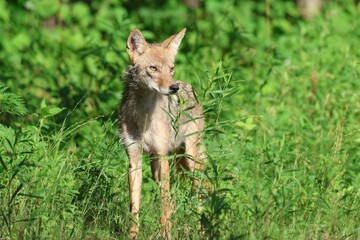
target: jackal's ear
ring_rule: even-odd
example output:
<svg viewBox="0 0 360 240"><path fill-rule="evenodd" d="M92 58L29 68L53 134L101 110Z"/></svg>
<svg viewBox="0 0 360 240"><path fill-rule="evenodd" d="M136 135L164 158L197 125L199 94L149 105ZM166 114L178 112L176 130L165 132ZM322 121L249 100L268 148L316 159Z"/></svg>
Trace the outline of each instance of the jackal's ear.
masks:
<svg viewBox="0 0 360 240"><path fill-rule="evenodd" d="M127 41L127 46L126 44L128 54L132 63L135 63L137 57L142 54L145 50L147 46L147 43L142 34L138 29L134 29L130 34Z"/></svg>
<svg viewBox="0 0 360 240"><path fill-rule="evenodd" d="M164 41L161 45L162 46L169 49L175 56L177 53L177 51L183 37L184 37L186 30L186 28L184 28L178 33L174 35L173 35Z"/></svg>

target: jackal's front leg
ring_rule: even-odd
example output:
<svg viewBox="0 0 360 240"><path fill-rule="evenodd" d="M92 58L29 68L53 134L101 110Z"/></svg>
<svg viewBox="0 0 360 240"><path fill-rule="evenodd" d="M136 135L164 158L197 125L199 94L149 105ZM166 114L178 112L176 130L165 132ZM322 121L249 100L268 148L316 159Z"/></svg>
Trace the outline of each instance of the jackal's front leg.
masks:
<svg viewBox="0 0 360 240"><path fill-rule="evenodd" d="M170 191L170 170L169 161L163 157L155 157L151 163L152 171L154 180L159 184L161 196L161 216L160 223L162 228L161 233L162 237L169 239L171 235L172 223L171 221L172 207Z"/></svg>
<svg viewBox="0 0 360 240"><path fill-rule="evenodd" d="M130 211L133 216L133 222L129 233L131 237L136 237L138 233L139 228L139 224L138 219L139 221L140 199L141 193L142 173L141 150L137 144L132 145L127 147L126 151L129 159L129 173L128 178L130 194L131 197L130 202Z"/></svg>

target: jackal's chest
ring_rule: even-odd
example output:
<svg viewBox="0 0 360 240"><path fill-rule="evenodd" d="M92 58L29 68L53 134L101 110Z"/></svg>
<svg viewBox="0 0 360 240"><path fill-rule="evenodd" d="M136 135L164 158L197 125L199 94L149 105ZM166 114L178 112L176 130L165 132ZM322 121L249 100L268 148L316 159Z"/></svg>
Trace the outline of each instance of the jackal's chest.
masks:
<svg viewBox="0 0 360 240"><path fill-rule="evenodd" d="M139 119L138 117L140 128L144 130L141 133L141 142L143 150L148 153L153 154L163 154L165 155L172 151L176 148L176 126L174 126L174 122L172 110L170 109L168 104L162 104L154 108L149 111L141 111L145 113Z"/></svg>
<svg viewBox="0 0 360 240"><path fill-rule="evenodd" d="M175 144L174 131L170 125L165 121L158 121L151 123L142 135L142 139L143 139L142 143L144 151L151 154L162 154L166 155L169 152L173 150Z"/></svg>
<svg viewBox="0 0 360 240"><path fill-rule="evenodd" d="M154 93L146 96L140 96L133 94L128 94L122 103L120 110L120 118L122 129L122 141L125 146L135 144L139 145L144 152L157 155L166 155L170 152L174 151L181 143L181 138L184 127L184 124L178 124L180 118L178 113L179 113L176 96L171 97Z"/></svg>

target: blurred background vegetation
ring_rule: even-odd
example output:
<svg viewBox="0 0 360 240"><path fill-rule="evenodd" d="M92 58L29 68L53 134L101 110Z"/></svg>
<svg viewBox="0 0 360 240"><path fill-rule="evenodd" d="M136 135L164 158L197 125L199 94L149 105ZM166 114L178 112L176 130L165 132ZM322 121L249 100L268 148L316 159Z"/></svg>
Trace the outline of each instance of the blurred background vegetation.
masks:
<svg viewBox="0 0 360 240"><path fill-rule="evenodd" d="M59 0L0 0L0 239L126 239L129 225L127 177L127 159L118 141L117 110L123 87L121 76L129 64L125 46L127 36L134 27L140 29L149 42L158 42L186 27L187 31L176 60L177 68L176 78L192 84L204 104L207 126L205 142L208 148L209 168L202 176L212 185L204 202L191 198L189 184L174 177L174 195L177 205L174 232L175 239L261 239L265 238L286 239L360 239L360 132L360 65L360 7L358 1L348 0L309 1L305 0L291 1L250 0L246 1L189 0L183 1L167 0L93 0L81 1ZM144 183L142 199L140 239L158 238L159 199L156 183L152 182L149 165L145 163ZM204 213L196 211L199 204L204 204ZM199 231L199 221L203 230Z"/></svg>

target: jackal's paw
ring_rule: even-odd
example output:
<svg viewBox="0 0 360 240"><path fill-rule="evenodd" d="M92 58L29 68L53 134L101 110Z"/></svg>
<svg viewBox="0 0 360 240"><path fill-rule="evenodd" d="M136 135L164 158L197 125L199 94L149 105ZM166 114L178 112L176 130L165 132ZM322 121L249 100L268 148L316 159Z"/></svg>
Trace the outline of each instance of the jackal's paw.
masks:
<svg viewBox="0 0 360 240"><path fill-rule="evenodd" d="M162 229L160 232L160 239L169 240L171 240L172 239L171 232L165 229Z"/></svg>
<svg viewBox="0 0 360 240"><path fill-rule="evenodd" d="M137 226L132 226L129 232L130 239L131 238L137 238L139 227Z"/></svg>

